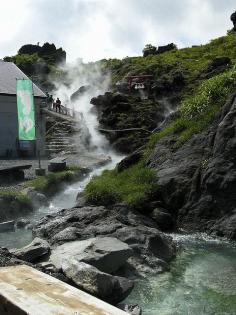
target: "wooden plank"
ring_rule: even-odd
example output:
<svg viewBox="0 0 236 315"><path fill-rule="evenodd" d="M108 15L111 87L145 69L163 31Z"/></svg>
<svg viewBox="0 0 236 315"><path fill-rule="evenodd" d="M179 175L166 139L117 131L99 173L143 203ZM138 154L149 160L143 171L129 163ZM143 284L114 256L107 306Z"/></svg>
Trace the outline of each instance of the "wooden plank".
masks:
<svg viewBox="0 0 236 315"><path fill-rule="evenodd" d="M3 315L127 315L127 313L90 295L63 282L26 265L19 266L7 267L0 268L0 314Z"/></svg>

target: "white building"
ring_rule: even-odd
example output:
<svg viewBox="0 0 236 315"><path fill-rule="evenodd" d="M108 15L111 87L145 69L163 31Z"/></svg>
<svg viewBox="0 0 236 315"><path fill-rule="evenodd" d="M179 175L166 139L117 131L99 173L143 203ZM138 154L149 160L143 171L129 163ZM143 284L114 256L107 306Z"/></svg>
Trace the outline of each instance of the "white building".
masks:
<svg viewBox="0 0 236 315"><path fill-rule="evenodd" d="M45 155L45 118L41 109L45 105L46 96L40 88L33 84L35 110L36 130L36 141L19 141L18 136L18 118L17 109L16 86L16 79L29 79L14 63L6 62L0 60L0 157L18 157L22 156L35 157L40 149L40 155Z"/></svg>

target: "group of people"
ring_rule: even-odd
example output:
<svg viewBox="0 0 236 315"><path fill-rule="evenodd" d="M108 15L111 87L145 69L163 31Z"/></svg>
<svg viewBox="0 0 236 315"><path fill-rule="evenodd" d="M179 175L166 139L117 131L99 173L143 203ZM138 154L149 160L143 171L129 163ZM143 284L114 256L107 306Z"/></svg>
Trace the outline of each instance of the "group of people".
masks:
<svg viewBox="0 0 236 315"><path fill-rule="evenodd" d="M72 117L76 116L75 115L74 109L71 109L66 106L67 105L63 106L61 101L58 96L56 99L56 101L53 97L53 95L49 95L49 94L50 93L46 92L47 99L47 103L48 109L52 110L61 114L68 115Z"/></svg>
<svg viewBox="0 0 236 315"><path fill-rule="evenodd" d="M62 107L61 100L57 97L56 101L54 100L53 95L49 95L49 93L47 96L49 108L52 109L57 112L61 113L62 109Z"/></svg>

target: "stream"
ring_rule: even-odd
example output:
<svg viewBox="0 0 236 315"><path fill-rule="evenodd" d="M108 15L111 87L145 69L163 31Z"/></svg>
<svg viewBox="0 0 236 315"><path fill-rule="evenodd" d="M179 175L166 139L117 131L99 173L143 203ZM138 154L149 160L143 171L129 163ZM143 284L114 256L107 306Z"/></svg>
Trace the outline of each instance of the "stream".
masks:
<svg viewBox="0 0 236 315"><path fill-rule="evenodd" d="M139 304L143 310L143 315L236 315L236 244L223 239L218 239L212 238L204 234L194 234L190 235L178 234L170 234L178 245L178 252L176 258L171 264L170 272L163 273L156 276L143 279L136 280L135 286L132 292L124 302L128 304ZM82 191L93 175L100 175L104 169L112 169L119 160L117 156L110 164L93 170L88 177L83 180L66 187L64 191L55 196L51 201L49 207L42 207L27 217L31 222L35 222L43 216L54 213L64 208L74 207L77 194ZM19 229L14 232L0 233L0 246L11 248L19 248L26 245L31 242L32 238L31 230Z"/></svg>
<svg viewBox="0 0 236 315"><path fill-rule="evenodd" d="M236 315L236 245L225 240L214 239L202 234L184 235L170 234L176 241L180 248L176 258L172 263L170 272L137 281L133 291L125 301L128 304L139 304L143 310L143 315Z"/></svg>
<svg viewBox="0 0 236 315"><path fill-rule="evenodd" d="M132 292L124 302L128 304L139 304L143 310L143 315L236 315L236 245L225 240L211 238L203 234L183 235L185 234L170 234L174 239L178 245L178 254L171 264L170 272L163 273L156 276L136 280L135 286ZM31 223L35 223L43 216L54 213L64 208L70 208L75 206L77 193L82 192L92 176L101 174L104 169L113 169L122 157L111 153L112 160L109 164L95 169L84 179L68 186L61 192L54 196L48 207L41 207L24 218L29 219ZM23 229L18 229L14 232L0 233L0 246L10 248L20 248L30 243L32 239L32 234L31 230ZM94 142L93 145L99 148L106 147L107 144L103 137L96 131L96 120L89 110L91 106L85 106L82 104L89 104L92 95L88 95L86 99L82 99L78 107L82 114ZM80 82L76 82L76 86L81 86ZM65 90L69 94L65 86L61 93Z"/></svg>
<svg viewBox="0 0 236 315"><path fill-rule="evenodd" d="M63 209L68 209L74 207L76 203L76 198L78 194L83 191L86 186L93 176L99 175L105 170L113 169L118 162L122 159L122 156L112 154L112 161L104 166L98 167L93 169L89 175L84 178L84 179L69 185L65 189L54 196L50 201L49 206L43 206L36 210L23 217L28 220L33 224L39 220L43 217L47 215L55 213ZM29 229L15 229L15 231L0 233L0 247L13 248L20 248L29 244L32 240L32 231Z"/></svg>

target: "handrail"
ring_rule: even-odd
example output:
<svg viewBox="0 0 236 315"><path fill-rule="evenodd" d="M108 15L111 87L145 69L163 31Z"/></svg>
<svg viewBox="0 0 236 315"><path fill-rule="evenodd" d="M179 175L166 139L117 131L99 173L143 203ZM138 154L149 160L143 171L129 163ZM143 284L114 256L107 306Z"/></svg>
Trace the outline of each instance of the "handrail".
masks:
<svg viewBox="0 0 236 315"><path fill-rule="evenodd" d="M76 116L75 115L75 111L72 109L62 105L61 104L59 108L58 108L52 104L49 104L48 109L51 111L64 115L72 117Z"/></svg>

